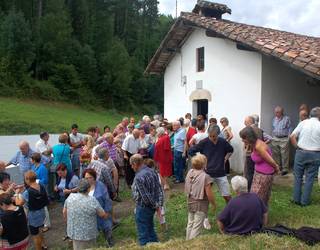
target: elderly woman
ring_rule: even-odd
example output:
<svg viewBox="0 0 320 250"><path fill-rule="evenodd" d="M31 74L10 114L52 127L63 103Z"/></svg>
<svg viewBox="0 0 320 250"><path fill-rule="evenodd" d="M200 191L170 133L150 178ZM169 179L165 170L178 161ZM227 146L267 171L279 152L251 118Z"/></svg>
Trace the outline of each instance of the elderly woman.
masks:
<svg viewBox="0 0 320 250"><path fill-rule="evenodd" d="M53 164L56 168L58 164L63 163L67 168L70 173L72 172L71 159L70 160L71 149L68 143L68 136L65 134L61 134L58 140L59 142L60 143L52 147L53 155Z"/></svg>
<svg viewBox="0 0 320 250"><path fill-rule="evenodd" d="M69 238L73 240L73 249L77 250L90 248L94 246L98 235L97 224L97 215L106 220L109 216L109 214L105 212L97 200L97 199L89 195L90 189L90 183L86 179L82 179L79 183L78 187L79 193L72 193L67 199L64 205L63 214L64 217L67 222L67 233Z"/></svg>
<svg viewBox="0 0 320 250"><path fill-rule="evenodd" d="M230 142L233 138L233 134L229 125L229 120L225 117L224 117L220 119L220 123L222 127L222 129L220 135L223 138L228 142L230 143ZM228 159L225 163L225 166L226 174L230 174L230 163Z"/></svg>
<svg viewBox="0 0 320 250"><path fill-rule="evenodd" d="M80 154L80 176L81 176L83 172L87 167L90 164L93 150L95 143L94 139L91 135L87 135L84 139L84 145L81 149Z"/></svg>
<svg viewBox="0 0 320 250"><path fill-rule="evenodd" d="M150 143L149 136L147 136L144 129L139 129L140 134L139 137L140 145L139 150L139 154L143 156L145 158L149 157L148 156L148 150Z"/></svg>
<svg viewBox="0 0 320 250"><path fill-rule="evenodd" d="M83 178L84 178L89 182L90 186L89 196L92 196L96 198L105 212L110 214L112 211L112 202L109 196L108 191L105 185L101 182L97 180L97 175L94 169L86 169L83 174ZM97 216L98 230L103 232L105 237L107 247L112 247L114 244L112 238L112 220L110 216L108 219L104 219Z"/></svg>
<svg viewBox="0 0 320 250"><path fill-rule="evenodd" d="M188 200L188 220L186 236L186 240L192 239L196 237L200 234L203 227L204 221L208 213L209 203L211 203L213 212L215 212L216 206L214 193L212 191L212 179L205 171L207 163L207 159L205 155L201 154L197 154L197 155L193 157L191 161L192 169L188 173L186 177L185 190Z"/></svg>
<svg viewBox="0 0 320 250"><path fill-rule="evenodd" d="M172 168L173 156L171 150L170 137L165 133L165 129L163 127L159 127L156 131L157 131L157 135L158 139L155 145L155 149L154 160L158 163L159 167L160 176L162 177L164 184L164 190L169 190L170 188L167 181L167 177L170 177L172 174Z"/></svg>
<svg viewBox="0 0 320 250"><path fill-rule="evenodd" d="M262 227L266 225L268 216L267 212L267 208L260 198L254 193L247 193L248 185L247 180L241 176L236 176L231 179L231 184L234 191L236 192L237 196L229 201L227 205L218 217L217 222L219 230L223 235L224 233L231 234L246 235L255 232L259 232Z"/></svg>
<svg viewBox="0 0 320 250"><path fill-rule="evenodd" d="M25 174L25 181L27 188L22 195L18 194L15 201L17 206L22 206L26 204L28 211L28 222L30 233L33 237L34 245L36 250L40 250L44 248L47 248L45 244L41 229L44 225L45 217L45 208L49 203L45 187L40 184L36 182L37 178L36 173L32 171L27 171ZM20 190L16 191L19 193Z"/></svg>
<svg viewBox="0 0 320 250"><path fill-rule="evenodd" d="M12 196L8 193L0 194L0 207L2 211L0 218L0 237L1 235L0 244L0 249L5 250L23 250L27 249L27 247L29 240L29 235L26 216L24 210L22 206L17 206L13 204Z"/></svg>
<svg viewBox="0 0 320 250"><path fill-rule="evenodd" d="M56 185L54 189L57 193L60 201L64 202L67 197L72 193L78 192L77 191L77 186L79 182L79 180L78 176L74 175L74 174L67 171L67 167L62 163L60 163L57 167L57 178Z"/></svg>
<svg viewBox="0 0 320 250"><path fill-rule="evenodd" d="M259 139L256 132L251 126L247 126L242 130L240 132L240 136L245 145L252 148L252 152L251 157L255 164L255 171L251 188L251 192L257 193L257 194L265 204L268 207L268 202L271 195L271 190L273 179L273 175L279 172L279 167L272 157L271 150L265 142Z"/></svg>

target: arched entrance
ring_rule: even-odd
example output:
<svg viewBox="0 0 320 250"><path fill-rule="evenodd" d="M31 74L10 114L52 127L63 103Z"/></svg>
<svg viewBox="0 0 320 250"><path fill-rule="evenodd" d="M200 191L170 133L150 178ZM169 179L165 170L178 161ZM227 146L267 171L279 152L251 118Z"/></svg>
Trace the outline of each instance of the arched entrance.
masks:
<svg viewBox="0 0 320 250"><path fill-rule="evenodd" d="M190 95L189 100L193 102L193 117L195 117L198 115L203 115L207 120L208 116L208 101L209 103L212 99L211 94L208 90L202 89L195 89Z"/></svg>

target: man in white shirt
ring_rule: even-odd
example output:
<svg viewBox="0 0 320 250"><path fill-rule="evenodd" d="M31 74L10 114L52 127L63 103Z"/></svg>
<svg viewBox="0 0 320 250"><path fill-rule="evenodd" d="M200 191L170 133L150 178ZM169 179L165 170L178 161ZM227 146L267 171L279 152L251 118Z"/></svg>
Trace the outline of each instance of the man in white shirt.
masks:
<svg viewBox="0 0 320 250"><path fill-rule="evenodd" d="M42 132L40 135L40 139L36 142L35 146L36 152L37 152L46 156L50 156L52 152L52 151L51 147L48 142L49 140L49 133L47 132Z"/></svg>
<svg viewBox="0 0 320 250"><path fill-rule="evenodd" d="M320 163L320 120L319 122L320 114L320 107L316 107L311 110L310 115L311 118L300 122L292 133L290 137L292 144L297 148L295 157L294 166L294 178L295 176L293 198L294 203L305 206L310 204L310 198L315 177L317 175ZM306 174L305 180L304 191L302 195L302 191L303 177L304 173Z"/></svg>
<svg viewBox="0 0 320 250"><path fill-rule="evenodd" d="M135 154L139 152L138 151L140 147L140 142L139 137L140 133L138 129L134 129L131 135L128 135L125 139L122 145L122 149L124 153L125 165L124 169L126 182L129 187L132 185L135 174L135 173L131 167L130 162L130 157Z"/></svg>
<svg viewBox="0 0 320 250"><path fill-rule="evenodd" d="M78 133L78 126L77 124L73 124L71 128L70 139L72 150L71 163L72 161L72 170L74 171L77 175L80 169L80 154L81 148L83 145L84 136L82 134Z"/></svg>

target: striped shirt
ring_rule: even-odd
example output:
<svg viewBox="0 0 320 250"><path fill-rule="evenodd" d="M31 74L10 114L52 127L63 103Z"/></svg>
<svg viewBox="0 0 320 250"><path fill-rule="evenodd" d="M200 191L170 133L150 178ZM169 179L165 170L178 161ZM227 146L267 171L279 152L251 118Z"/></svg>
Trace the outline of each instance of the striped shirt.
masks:
<svg viewBox="0 0 320 250"><path fill-rule="evenodd" d="M100 145L103 147L107 149L109 153L109 156L115 163L117 159L117 150L115 144L110 144L106 141L105 141Z"/></svg>
<svg viewBox="0 0 320 250"><path fill-rule="evenodd" d="M138 206L147 207L154 209L158 208L163 206L163 200L164 200L162 187L161 187L157 173L152 169L146 166L142 166L136 173L132 187L133 198Z"/></svg>
<svg viewBox="0 0 320 250"><path fill-rule="evenodd" d="M287 137L290 135L291 131L291 122L289 117L287 116L283 116L280 118L274 117L272 123L272 135L275 137L279 137L279 138L283 137Z"/></svg>

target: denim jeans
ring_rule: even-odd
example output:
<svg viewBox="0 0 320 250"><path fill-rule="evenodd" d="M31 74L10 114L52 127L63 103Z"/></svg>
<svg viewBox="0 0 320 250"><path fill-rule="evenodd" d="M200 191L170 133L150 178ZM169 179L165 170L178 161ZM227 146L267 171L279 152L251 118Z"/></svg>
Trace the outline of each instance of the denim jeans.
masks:
<svg viewBox="0 0 320 250"><path fill-rule="evenodd" d="M293 197L294 201L303 205L308 205L310 202L310 198L313 186L314 181L319 169L320 161L320 152L307 151L298 149L296 152L294 166L294 188ZM304 173L306 174L304 187L303 194L302 191L303 177Z"/></svg>
<svg viewBox="0 0 320 250"><path fill-rule="evenodd" d="M177 181L183 182L184 180L184 175L183 177L184 169L184 164L185 166L184 160L182 156L182 152L175 150L174 151L174 174Z"/></svg>
<svg viewBox="0 0 320 250"><path fill-rule="evenodd" d="M151 242L158 242L158 240L154 227L154 219L155 209L150 208L148 207L144 207L137 205L136 208L136 212L135 217L138 233L138 240L140 245L143 246Z"/></svg>

